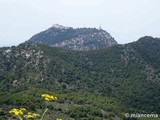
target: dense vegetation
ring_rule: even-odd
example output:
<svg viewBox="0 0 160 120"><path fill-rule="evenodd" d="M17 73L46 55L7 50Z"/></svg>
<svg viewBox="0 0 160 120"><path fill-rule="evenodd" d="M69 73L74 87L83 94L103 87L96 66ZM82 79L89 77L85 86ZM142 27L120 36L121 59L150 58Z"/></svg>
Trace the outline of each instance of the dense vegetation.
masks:
<svg viewBox="0 0 160 120"><path fill-rule="evenodd" d="M27 44L29 43L22 44L16 47L6 48L1 48L0 51L0 87L0 93L1 97L0 102L0 112L1 120L7 114L7 110L15 106L23 106L34 111L38 111L42 112L43 104L39 96L43 93L55 94L59 99L55 102L49 103L50 111L49 111L46 119L50 119L54 116L60 116L65 119L99 120L113 118L124 118L124 113L132 113L136 112L145 113L159 113L160 89L159 81L160 61L160 39L149 37L144 37L135 42L124 45L118 45L104 49L96 50L97 51L79 52L71 51L39 44Z"/></svg>

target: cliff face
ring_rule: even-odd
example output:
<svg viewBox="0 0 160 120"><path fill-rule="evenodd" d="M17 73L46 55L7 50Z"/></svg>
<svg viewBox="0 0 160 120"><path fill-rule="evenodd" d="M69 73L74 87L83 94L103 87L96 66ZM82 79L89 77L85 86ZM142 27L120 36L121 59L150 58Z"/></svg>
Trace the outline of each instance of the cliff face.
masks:
<svg viewBox="0 0 160 120"><path fill-rule="evenodd" d="M31 37L29 41L27 42L37 43L41 43L53 46L58 47L69 49L77 51L83 51L94 50L102 48L104 48L117 44L117 43L111 35L107 32L105 30L93 28L77 28L75 29L71 27L65 27L61 25L55 24L50 28Z"/></svg>

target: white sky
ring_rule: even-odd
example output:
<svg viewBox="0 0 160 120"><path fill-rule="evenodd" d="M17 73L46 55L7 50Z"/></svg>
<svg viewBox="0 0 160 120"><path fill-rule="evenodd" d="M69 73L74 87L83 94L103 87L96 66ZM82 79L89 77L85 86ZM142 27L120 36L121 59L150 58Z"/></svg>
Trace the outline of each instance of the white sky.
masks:
<svg viewBox="0 0 160 120"><path fill-rule="evenodd" d="M143 36L147 35L155 37L160 37L160 0L0 0L0 47L4 46L17 45L27 40L32 36L37 33L47 29L56 23L66 26L75 27L73 28L80 27L96 27L97 29L101 25L103 29L107 31L121 44L128 43L134 41Z"/></svg>

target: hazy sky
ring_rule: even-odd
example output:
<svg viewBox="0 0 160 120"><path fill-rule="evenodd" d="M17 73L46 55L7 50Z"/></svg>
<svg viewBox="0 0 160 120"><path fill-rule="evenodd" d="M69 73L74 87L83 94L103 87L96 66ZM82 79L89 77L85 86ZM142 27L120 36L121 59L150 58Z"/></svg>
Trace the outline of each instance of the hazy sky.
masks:
<svg viewBox="0 0 160 120"><path fill-rule="evenodd" d="M66 26L70 26L75 28L78 27L94 27L99 28L100 24L103 29L107 31L120 43L128 43L134 41L143 36L147 35L155 37L160 37L160 12L159 14L160 8L160 0L0 0L0 46L5 46L16 45L29 39L33 35L50 27L56 23Z"/></svg>

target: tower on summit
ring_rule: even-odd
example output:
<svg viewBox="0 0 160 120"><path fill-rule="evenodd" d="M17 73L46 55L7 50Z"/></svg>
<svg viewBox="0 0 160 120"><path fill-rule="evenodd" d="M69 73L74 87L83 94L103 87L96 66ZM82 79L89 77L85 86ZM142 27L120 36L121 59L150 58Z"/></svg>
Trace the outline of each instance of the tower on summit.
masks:
<svg viewBox="0 0 160 120"><path fill-rule="evenodd" d="M102 30L101 24L99 27L99 30Z"/></svg>

